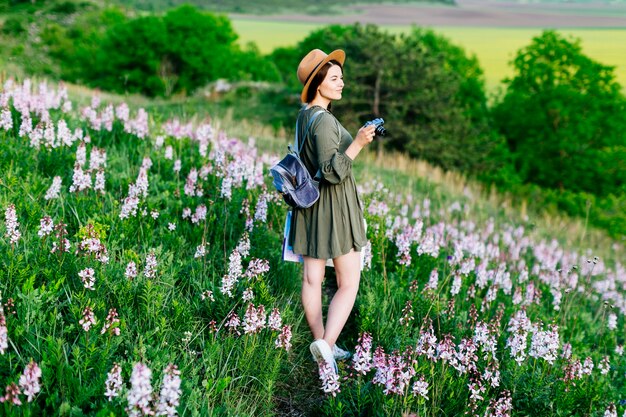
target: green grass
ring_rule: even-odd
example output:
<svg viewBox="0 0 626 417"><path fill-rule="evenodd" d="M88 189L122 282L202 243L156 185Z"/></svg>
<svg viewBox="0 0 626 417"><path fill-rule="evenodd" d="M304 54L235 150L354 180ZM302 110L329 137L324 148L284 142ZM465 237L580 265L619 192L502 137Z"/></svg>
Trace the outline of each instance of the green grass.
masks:
<svg viewBox="0 0 626 417"><path fill-rule="evenodd" d="M77 115L94 92L73 85L69 92L76 110L67 116L51 110L53 121L61 118L91 134L90 150L98 146L107 150L106 193L69 193L77 145L35 149L13 129L0 131L0 283L10 343L0 362L0 384L15 383L31 358L42 367L41 393L20 409L1 403L1 415L96 415L124 415L131 368L141 361L153 370L152 384L158 394L162 371L169 362L178 365L182 374L180 415L202 416L349 415L401 415L419 411L421 416L460 415L467 409L469 375L456 372L451 366L415 354L413 368L432 385L428 402L409 393L385 395L381 386L372 383L374 371L365 376L351 376L348 363L340 364L342 390L336 398L323 395L307 347L310 337L299 300L301 266L280 262L281 233L286 207L278 198L269 201L267 221L256 220L250 236L250 255L244 255L243 268L253 258L266 259L271 270L254 280L241 279L232 299L220 292L222 277L228 272L229 256L244 236L245 218L242 208L247 200L252 214L266 186L272 187L266 170L264 185L234 186L231 200L220 196L224 175L216 158L201 154L197 143L186 138L166 137L165 142L183 162L180 174L155 141L164 121L172 117L205 119L200 99L187 107L183 101L153 101L140 97L101 96L103 103L129 101L134 116L137 105L150 109L152 135L142 140L125 132L118 120L111 131L94 129ZM579 252L581 261L598 254L609 269L620 259L624 246L577 222L513 207L505 196L491 195L460 176L399 155L377 154L371 149L360 154L353 167L358 184L367 188L370 181L380 181L385 188L360 192L366 207L375 202L387 202L390 216L366 213L374 254L371 268L364 271L354 312L339 340L352 351L360 332L368 331L387 354L415 347L427 320L432 319L437 338L450 333L457 344L474 333L469 311L475 306L478 321L489 322L497 340L496 354L502 375L501 386L484 392L485 401L476 405L483 416L489 401L509 389L518 415L602 415L609 401L618 402L624 389L625 358L612 353L616 344L623 344L624 318L619 314L617 331L607 330L606 311L588 283L592 276L581 273L579 291L565 292L561 312L553 311L551 289L533 271L528 279L541 291L541 302L525 306L532 323L559 323L560 343L572 343L575 358L592 357L596 366L604 355L611 356L611 374L594 373L577 381L579 389L567 392L561 379L566 361L559 358L553 367L542 359L528 359L519 366L512 361L506 345L508 319L522 306L513 306L510 293L497 289L495 300L485 301L486 287L469 296L477 276L472 272L464 278L459 295L450 294L454 268L448 260L460 238L454 231L472 234L470 222L483 234L475 244L489 243L502 251L475 257L493 272L503 265L511 272L512 290L528 291L528 282L518 282L519 261L510 254L510 228L522 227L531 246L520 255L531 272L541 256L531 251L542 241L558 240L563 250ZM411 244L412 265L399 265L393 236L405 228L385 234L395 218L410 218L414 207L429 199L432 213L423 215L426 227L443 224L449 232L440 255L417 255L418 243ZM222 326L232 308L242 316L248 304L239 298L245 287L254 289L254 303L281 309L284 324L292 325L293 347L289 352L274 348L276 333L265 328L261 333L236 336ZM285 139L253 123L213 118L213 128L225 128L227 138L256 136L257 149L248 149L252 155L283 148ZM152 159L147 197L141 197L141 207L161 212L157 220L148 215L119 219L120 205L146 156ZM44 241L36 234L43 214L67 223L73 251L62 255L50 254L52 235ZM96 232L106 246L110 260L106 265L74 252L87 223L96 224ZM125 385L121 396L110 402L104 398L104 379L115 362L120 364ZM125 278L125 267L132 259L141 271L148 253L155 252L158 262L157 276ZM203 196L182 193L187 172L205 165L213 168L201 181ZM22 235L17 244L9 244L3 214L11 203L16 207ZM109 308L118 308L121 336L99 334ZM198 225L182 219L183 208L207 204L207 219ZM64 177L61 198L47 201L43 198L54 174ZM86 291L76 273L87 266L97 270L95 290ZM78 324L85 306L92 306L99 323L87 333ZM441 282L437 291L422 290L435 267ZM407 302L411 302L415 319L405 326L398 323ZM230 143L225 160L230 163L241 153ZM209 244L205 258L193 257L200 243ZM216 301L201 300L202 291L213 290ZM544 265L538 268L544 279L556 266ZM475 361L481 372L488 365L482 354ZM220 330L215 334L209 328L212 319ZM15 301L15 316L5 302ZM170 221L178 224L174 231L166 227ZM460 202L461 212L448 209ZM601 272L592 281L608 278ZM327 306L330 290L322 296Z"/></svg>
<svg viewBox="0 0 626 417"><path fill-rule="evenodd" d="M534 28L495 28L455 27L434 27L433 29L449 38L455 43L463 47L469 54L475 54L484 70L488 89L493 92L500 84L502 79L514 75L509 64L519 49L529 44L532 38L540 34L542 29ZM294 45L308 35L311 31L324 26L320 24L234 19L232 21L236 32L240 35L240 43L255 42L263 53L269 53L277 47ZM558 32L581 39L583 52L593 59L603 64L616 66L615 74L618 82L626 89L626 29L563 29ZM409 31L412 28L405 26L383 26L384 29L397 34Z"/></svg>

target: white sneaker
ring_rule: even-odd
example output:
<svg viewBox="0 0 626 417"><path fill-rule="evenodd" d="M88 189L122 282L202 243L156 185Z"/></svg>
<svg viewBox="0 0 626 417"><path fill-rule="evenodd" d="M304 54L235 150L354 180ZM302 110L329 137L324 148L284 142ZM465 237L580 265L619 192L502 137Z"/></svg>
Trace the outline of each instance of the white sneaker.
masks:
<svg viewBox="0 0 626 417"><path fill-rule="evenodd" d="M323 361L324 361L331 365L331 366L338 375L338 368L331 349L327 342L322 339L318 339L311 343L310 348L311 353L318 364Z"/></svg>
<svg viewBox="0 0 626 417"><path fill-rule="evenodd" d="M350 352L347 351L340 348L335 344L332 350L335 360L344 360L348 359L352 356Z"/></svg>

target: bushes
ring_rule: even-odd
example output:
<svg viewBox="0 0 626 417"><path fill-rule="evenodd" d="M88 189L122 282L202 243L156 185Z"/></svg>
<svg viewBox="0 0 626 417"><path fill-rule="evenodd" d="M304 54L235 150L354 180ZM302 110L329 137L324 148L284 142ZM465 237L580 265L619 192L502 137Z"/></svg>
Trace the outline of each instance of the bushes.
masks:
<svg viewBox="0 0 626 417"><path fill-rule="evenodd" d="M98 50L97 61L98 70L89 81L95 86L119 92L137 92L151 96L168 96L176 92L188 93L209 82L220 78L233 79L241 79L247 76L254 80L276 80L276 75L271 66L264 61L257 49L251 48L243 52L235 43L237 36L227 18L200 12L191 6L182 6L169 12L162 17L154 16L140 17L111 27L106 33Z"/></svg>
<svg viewBox="0 0 626 417"><path fill-rule="evenodd" d="M26 30L22 23L20 19L14 18L9 18L2 24L2 33L6 35L13 36L17 36L23 34Z"/></svg>
<svg viewBox="0 0 626 417"><path fill-rule="evenodd" d="M121 9L107 8L78 15L72 25L67 27L60 21L48 21L42 29L42 42L50 56L54 58L60 69L58 76L63 79L121 93L139 93L150 96L168 96L175 93L191 93L197 88L217 79L278 81L278 75L272 63L263 57L256 46L250 45L243 50L236 43L237 37L227 17L204 13L191 6L182 6L163 15L151 15L129 19Z"/></svg>

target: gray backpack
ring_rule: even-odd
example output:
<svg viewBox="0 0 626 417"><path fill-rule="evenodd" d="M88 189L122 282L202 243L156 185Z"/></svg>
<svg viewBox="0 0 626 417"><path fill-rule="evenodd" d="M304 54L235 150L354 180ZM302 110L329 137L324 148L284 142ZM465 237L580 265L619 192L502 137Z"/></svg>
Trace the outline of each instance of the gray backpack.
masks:
<svg viewBox="0 0 626 417"><path fill-rule="evenodd" d="M282 160L273 166L270 170L273 177L273 183L276 188L282 195L286 203L293 208L307 208L312 206L319 198L319 179L311 177L306 167L300 159L300 153L309 132L310 127L314 120L325 110L319 110L313 115L308 123L301 145L299 147L298 134L298 122L296 122L296 130L294 142L294 149L288 146L289 152Z"/></svg>

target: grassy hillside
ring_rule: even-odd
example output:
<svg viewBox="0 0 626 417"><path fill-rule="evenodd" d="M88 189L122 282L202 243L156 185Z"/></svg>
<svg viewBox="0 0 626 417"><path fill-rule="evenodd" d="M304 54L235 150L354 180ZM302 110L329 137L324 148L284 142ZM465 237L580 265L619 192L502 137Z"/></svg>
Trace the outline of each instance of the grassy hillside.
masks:
<svg viewBox="0 0 626 417"><path fill-rule="evenodd" d="M266 168L278 155L264 153L285 141L270 134L252 138L259 131L218 119L172 120L181 109L177 104L161 103L159 112L142 98L131 98L128 113L120 97L94 97L90 91L3 82L0 104L0 205L3 214L0 229L0 287L2 301L0 349L0 382L13 389L23 405L1 404L4 414L141 415L155 410L183 415L397 415L415 413L426 416L494 413L497 406L502 415L601 415L619 404L624 387L624 288L623 245L577 223L512 208L503 197L484 198L479 189L462 178L398 156L366 153L358 158L354 170L364 202L371 248L354 312L339 342L358 356L340 364L339 392L322 383L306 349L311 339L299 303L299 265L280 262L281 236L286 207L271 189ZM323 299L326 306L333 287L329 285ZM58 175L61 187L51 186ZM147 114L135 105L146 105Z"/></svg>

